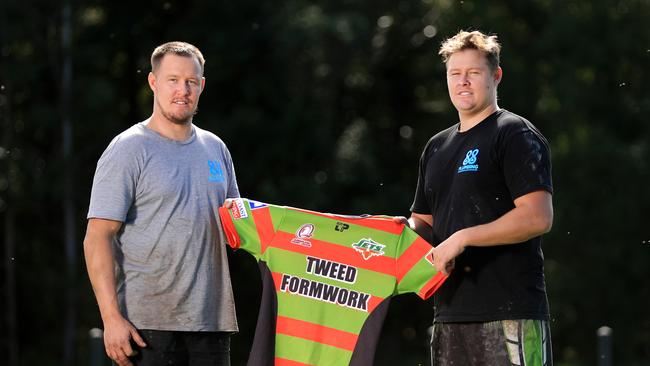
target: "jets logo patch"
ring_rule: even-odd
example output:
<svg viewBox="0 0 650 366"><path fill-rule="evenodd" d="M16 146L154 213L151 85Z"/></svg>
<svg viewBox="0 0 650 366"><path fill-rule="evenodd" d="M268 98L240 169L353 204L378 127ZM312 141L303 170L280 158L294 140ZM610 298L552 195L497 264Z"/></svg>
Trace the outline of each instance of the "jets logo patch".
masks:
<svg viewBox="0 0 650 366"><path fill-rule="evenodd" d="M385 245L376 242L369 238L364 238L359 241L351 245L355 250L361 254L365 261L374 256L381 256L385 254L384 250Z"/></svg>

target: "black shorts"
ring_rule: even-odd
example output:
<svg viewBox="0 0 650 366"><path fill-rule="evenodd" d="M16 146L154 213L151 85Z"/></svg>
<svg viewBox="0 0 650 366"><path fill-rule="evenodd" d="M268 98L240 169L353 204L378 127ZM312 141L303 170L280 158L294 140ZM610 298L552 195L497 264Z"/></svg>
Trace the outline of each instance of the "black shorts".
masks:
<svg viewBox="0 0 650 366"><path fill-rule="evenodd" d="M162 365L195 366L230 366L230 332L194 332L146 330L137 330L148 346L143 348L136 347L138 354L129 358L136 366L158 366Z"/></svg>
<svg viewBox="0 0 650 366"><path fill-rule="evenodd" d="M434 323L431 341L432 366L449 366L453 365L474 366L553 366L550 332L548 321L528 320L506 320L481 323Z"/></svg>

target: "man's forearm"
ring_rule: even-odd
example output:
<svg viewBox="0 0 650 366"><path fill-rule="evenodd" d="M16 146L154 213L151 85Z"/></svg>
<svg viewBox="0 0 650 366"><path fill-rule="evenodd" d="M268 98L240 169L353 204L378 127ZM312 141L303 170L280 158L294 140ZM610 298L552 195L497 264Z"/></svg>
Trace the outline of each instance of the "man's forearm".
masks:
<svg viewBox="0 0 650 366"><path fill-rule="evenodd" d="M523 242L548 232L551 228L553 219L552 206L546 205L523 205L514 208L493 222L463 229L457 233L462 236L462 240L466 245L475 246L489 246L505 244L514 244Z"/></svg>
<svg viewBox="0 0 650 366"><path fill-rule="evenodd" d="M88 274L95 294L102 318L105 321L110 318L120 315L116 291L116 285L114 267L114 258L112 248L111 237L100 235L89 230L84 241L84 251Z"/></svg>

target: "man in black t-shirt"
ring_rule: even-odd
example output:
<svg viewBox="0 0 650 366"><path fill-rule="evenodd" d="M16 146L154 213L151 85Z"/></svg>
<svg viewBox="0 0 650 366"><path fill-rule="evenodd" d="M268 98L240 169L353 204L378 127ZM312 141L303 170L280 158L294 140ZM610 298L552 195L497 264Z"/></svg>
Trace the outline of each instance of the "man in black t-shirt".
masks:
<svg viewBox="0 0 650 366"><path fill-rule="evenodd" d="M439 53L446 65L447 84L450 98L459 115L460 122L435 135L426 145L420 161L418 183L409 221L412 227L436 246L433 253L435 267L451 275L434 297L434 324L431 344L433 365L552 365L548 305L545 286L541 235L549 231L553 220L551 167L548 143L542 134L526 119L497 106L497 87L503 75L499 62L500 46L495 36L487 36L478 31L470 32L462 31L443 42Z"/></svg>

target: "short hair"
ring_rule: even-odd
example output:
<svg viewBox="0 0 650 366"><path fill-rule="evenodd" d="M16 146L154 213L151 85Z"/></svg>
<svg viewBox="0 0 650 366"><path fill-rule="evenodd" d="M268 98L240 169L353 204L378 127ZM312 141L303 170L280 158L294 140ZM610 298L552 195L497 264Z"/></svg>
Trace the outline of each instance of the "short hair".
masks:
<svg viewBox="0 0 650 366"><path fill-rule="evenodd" d="M151 71L155 72L164 56L171 53L176 55L195 58L199 63L201 67L201 75L203 74L205 61L204 57L198 48L193 45L186 42L173 41L165 43L155 48L151 56Z"/></svg>
<svg viewBox="0 0 650 366"><path fill-rule="evenodd" d="M489 67L493 70L495 70L499 67L501 46L499 43L496 35L486 35L479 31L466 32L462 30L454 36L443 41L438 54L442 56L442 59L445 64L447 63L452 54L468 49L475 49L484 53L487 59Z"/></svg>

